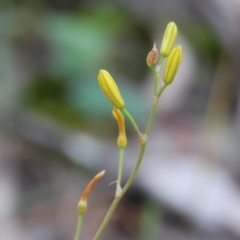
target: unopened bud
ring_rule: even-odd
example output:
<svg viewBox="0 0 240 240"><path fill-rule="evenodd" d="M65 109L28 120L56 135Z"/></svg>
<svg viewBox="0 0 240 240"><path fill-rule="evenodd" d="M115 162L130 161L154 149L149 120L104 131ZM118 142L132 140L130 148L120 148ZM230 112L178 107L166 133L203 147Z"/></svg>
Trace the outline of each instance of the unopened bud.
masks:
<svg viewBox="0 0 240 240"><path fill-rule="evenodd" d="M154 45L152 49L148 54L146 60L147 66L149 66L149 67L156 63L158 59L158 51L156 47L156 46L155 42Z"/></svg>
<svg viewBox="0 0 240 240"><path fill-rule="evenodd" d="M119 131L119 135L118 138L117 143L119 147L126 147L127 143L127 140L125 128L124 116L123 115L121 112L121 111L114 107L114 110L113 108L112 113L118 124Z"/></svg>
<svg viewBox="0 0 240 240"><path fill-rule="evenodd" d="M179 67L182 60L182 48L180 45L176 47L172 49L172 50L170 53L168 58L164 69L163 80L165 83L166 84L168 85L172 83L175 77Z"/></svg>
<svg viewBox="0 0 240 240"><path fill-rule="evenodd" d="M177 35L177 27L175 23L174 22L170 22L167 26L167 27L164 34L162 44L160 50L160 52L161 56L166 57L169 55L172 48L176 39Z"/></svg>
<svg viewBox="0 0 240 240"><path fill-rule="evenodd" d="M116 108L120 109L124 108L125 104L124 100L123 99L115 82L109 73L105 70L100 70L98 76L98 81L101 88L103 92L106 96L112 103Z"/></svg>
<svg viewBox="0 0 240 240"><path fill-rule="evenodd" d="M87 210L87 198L92 188L96 183L97 182L100 180L105 173L105 171L102 171L96 175L89 183L85 189L78 204L77 209L79 214L84 214Z"/></svg>

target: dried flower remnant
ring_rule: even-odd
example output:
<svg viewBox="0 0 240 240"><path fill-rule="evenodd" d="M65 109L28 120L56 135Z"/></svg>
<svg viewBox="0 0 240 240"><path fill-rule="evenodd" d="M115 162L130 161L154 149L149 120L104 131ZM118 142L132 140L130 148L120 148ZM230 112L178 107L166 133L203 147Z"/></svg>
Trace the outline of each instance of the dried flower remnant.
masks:
<svg viewBox="0 0 240 240"><path fill-rule="evenodd" d="M154 43L154 45L152 49L148 54L146 60L147 66L149 66L149 67L156 63L158 59L158 51L156 47L156 43Z"/></svg>
<svg viewBox="0 0 240 240"><path fill-rule="evenodd" d="M89 183L85 189L82 195L77 207L79 215L80 214L84 214L87 210L87 198L93 186L102 178L105 173L105 171L102 171L96 175Z"/></svg>

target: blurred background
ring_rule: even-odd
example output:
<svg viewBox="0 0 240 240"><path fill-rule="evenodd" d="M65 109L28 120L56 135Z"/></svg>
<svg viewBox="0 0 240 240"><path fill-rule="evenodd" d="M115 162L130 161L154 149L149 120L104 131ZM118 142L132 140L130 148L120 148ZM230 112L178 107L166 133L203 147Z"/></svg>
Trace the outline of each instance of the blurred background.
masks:
<svg viewBox="0 0 240 240"><path fill-rule="evenodd" d="M118 148L115 142L119 131L111 113L112 107L100 91L97 80L98 69L107 69L116 81L127 104L127 108L144 132L152 100L152 78L144 59L155 41L159 47L167 23L173 21L177 24L179 35L176 43L183 46L184 56L182 64L174 82L163 94L149 141L145 157L135 182L118 207L102 238L108 240L240 240L240 115L239 83L240 41L240 0L206 0L142 0L90 1L70 0L0 0L0 214L0 240L60 240L73 239L77 221L76 207L82 191L95 174L105 169L106 175L94 188L89 197L89 208L84 219L81 239L86 240L92 239L114 197L115 185L109 185L117 179ZM124 174L122 178L126 181L135 164L139 146L133 129L127 120L128 146L125 152Z"/></svg>

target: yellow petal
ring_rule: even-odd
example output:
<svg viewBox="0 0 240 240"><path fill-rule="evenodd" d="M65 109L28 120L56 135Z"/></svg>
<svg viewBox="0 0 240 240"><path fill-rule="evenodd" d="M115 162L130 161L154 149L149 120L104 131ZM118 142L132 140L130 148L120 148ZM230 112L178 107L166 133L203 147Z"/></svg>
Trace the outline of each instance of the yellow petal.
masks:
<svg viewBox="0 0 240 240"><path fill-rule="evenodd" d="M116 108L120 109L124 108L125 104L125 103L115 82L109 73L105 70L100 70L98 76L98 81L101 88L103 92L106 96L112 103Z"/></svg>
<svg viewBox="0 0 240 240"><path fill-rule="evenodd" d="M160 52L161 56L166 57L168 56L173 46L177 36L177 27L175 23L174 22L170 22L167 26L167 27L165 31L162 43L160 50Z"/></svg>
<svg viewBox="0 0 240 240"><path fill-rule="evenodd" d="M118 124L119 132L119 134L118 138L117 143L119 147L125 147L127 144L127 140L125 128L124 116L123 115L121 112L121 111L114 107L114 110L113 108L112 113Z"/></svg>
<svg viewBox="0 0 240 240"><path fill-rule="evenodd" d="M182 48L180 45L176 47L172 49L172 50L170 53L165 66L164 71L163 77L163 81L168 85L172 83L175 77L179 67L182 60Z"/></svg>

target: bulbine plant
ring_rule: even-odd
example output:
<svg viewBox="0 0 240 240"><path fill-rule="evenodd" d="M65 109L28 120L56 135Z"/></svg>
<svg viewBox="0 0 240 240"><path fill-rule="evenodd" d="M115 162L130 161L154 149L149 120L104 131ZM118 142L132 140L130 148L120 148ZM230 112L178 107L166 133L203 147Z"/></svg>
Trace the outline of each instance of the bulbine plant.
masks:
<svg viewBox="0 0 240 240"><path fill-rule="evenodd" d="M101 90L113 105L112 113L118 124L119 134L117 140L117 145L119 149L119 154L118 173L116 185L115 197L107 213L93 239L94 240L99 240L117 206L124 195L131 185L135 178L143 159L149 136L152 126L159 100L165 90L174 80L182 60L182 48L180 45L173 47L177 36L177 25L173 22L169 22L165 31L160 49L159 51L155 43L153 47L146 57L146 62L151 71L153 79L153 99L150 113L144 134L140 131L135 120L127 110L125 102L114 80L107 70L100 70L98 76L98 80ZM127 136L125 128L125 120L124 116L126 116L130 121L137 134L138 139L140 147L135 167L124 186L121 182L124 156L124 152L127 145ZM86 187L78 204L78 215L79 213L77 228L74 240L78 240L80 238L80 234L83 217L87 210L87 198L90 191L94 184L104 175L105 171L102 171L95 176ZM162 64L166 60L163 74L160 72ZM162 83L160 88L159 83L162 74L163 85Z"/></svg>

